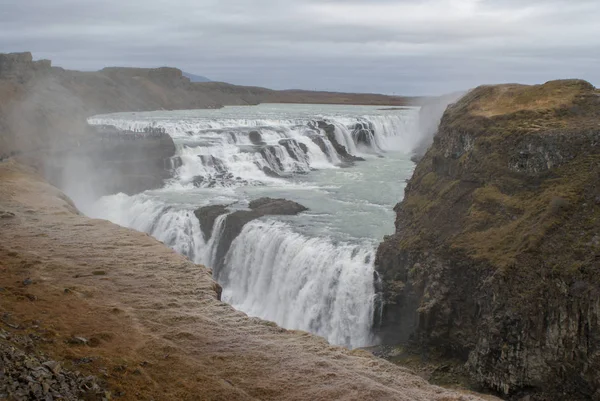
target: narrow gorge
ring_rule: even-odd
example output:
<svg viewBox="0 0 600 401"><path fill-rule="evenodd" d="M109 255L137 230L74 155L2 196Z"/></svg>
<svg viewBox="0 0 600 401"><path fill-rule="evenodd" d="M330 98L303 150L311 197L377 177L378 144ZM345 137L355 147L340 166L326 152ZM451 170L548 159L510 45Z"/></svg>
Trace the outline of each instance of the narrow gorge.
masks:
<svg viewBox="0 0 600 401"><path fill-rule="evenodd" d="M299 399L480 400L479 395L435 387L406 369L375 357L372 352L402 364L400 353L467 377L472 388L512 400L600 400L600 275L600 92L585 80L552 81L542 85L495 85L416 103L413 99L380 95L271 90L218 83L192 83L177 69L106 68L97 72L67 71L21 53L0 56L0 243L2 314L1 347L37 366L55 358L68 368L63 377L77 384L79 369L86 375L90 399L106 399L117 393L128 399L208 399Z"/></svg>

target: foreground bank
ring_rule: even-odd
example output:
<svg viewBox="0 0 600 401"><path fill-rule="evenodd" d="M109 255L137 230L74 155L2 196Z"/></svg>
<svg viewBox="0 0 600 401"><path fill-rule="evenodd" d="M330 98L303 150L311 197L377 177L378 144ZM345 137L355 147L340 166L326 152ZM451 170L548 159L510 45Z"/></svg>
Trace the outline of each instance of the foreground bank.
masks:
<svg viewBox="0 0 600 401"><path fill-rule="evenodd" d="M44 351L66 368L98 376L112 393L121 395L122 399L224 399L316 399L475 400L473 396L462 396L430 385L407 371L376 358L363 351L353 351L328 345L325 340L303 332L284 330L268 322L250 318L217 300L217 288L207 268L194 264L145 234L81 215L60 191L43 182L41 178L12 162L0 163L0 208L1 212L0 247L3 322L4 328L14 334L30 333L35 342L26 352Z"/></svg>
<svg viewBox="0 0 600 401"><path fill-rule="evenodd" d="M396 234L387 238L378 250L376 268L382 279L385 304L379 330L384 342L394 344L410 342L413 348L430 355L437 352L466 362L467 371L478 383L508 396L533 395L534 399L598 399L600 395L600 158L600 92L585 81L556 81L538 86L506 85L476 88L446 111L433 144L418 165L406 189L404 200L396 206Z"/></svg>

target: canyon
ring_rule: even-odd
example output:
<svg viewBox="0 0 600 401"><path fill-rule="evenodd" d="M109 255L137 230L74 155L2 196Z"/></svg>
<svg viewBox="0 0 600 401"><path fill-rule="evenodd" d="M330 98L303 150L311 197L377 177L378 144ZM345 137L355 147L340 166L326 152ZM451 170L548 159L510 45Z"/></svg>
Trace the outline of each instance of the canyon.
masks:
<svg viewBox="0 0 600 401"><path fill-rule="evenodd" d="M127 399L352 399L465 400L495 397L446 390L432 385L405 369L373 356L367 351L333 346L317 336L253 318L220 301L223 290L210 270L143 233L85 216L64 193L78 191L98 197L119 192L129 195L162 188L181 166L181 146L162 126L126 127L88 122L89 117L103 113L206 108L274 103L316 103L403 106L422 104L418 99L378 95L272 90L219 83L192 83L177 69L106 68L97 72L76 72L53 67L49 61L34 61L29 53L0 55L0 248L3 327L0 343L13 348L24 335L33 340L26 352L60 361L66 369L97 377L91 400L117 396ZM421 119L426 131L414 144L416 167L406 185L404 198L395 208L395 233L384 238L375 255L373 333L384 348L406 350L422 360L453 364L479 388L512 400L600 399L600 339L598 335L600 312L600 221L600 92L586 81L566 80L532 86L506 85L485 86L423 104ZM305 129L323 133L305 142L287 139L277 144L282 152L263 174L285 178L282 157L310 172L311 164L302 165L310 145L345 168L365 162L352 145L371 146L376 134L368 123L353 124L353 143L341 141L340 128L331 121L314 120ZM188 216L199 221L205 237L229 218L230 240L219 256L221 260L248 221L270 214L261 210L260 202L286 201L262 199L248 210L231 210L225 202L197 209ZM267 162L276 152L244 131ZM215 184L192 175L189 181L201 188ZM215 159L201 161L226 179ZM289 215L304 211L304 203L295 205ZM251 226L257 232L279 226Z"/></svg>

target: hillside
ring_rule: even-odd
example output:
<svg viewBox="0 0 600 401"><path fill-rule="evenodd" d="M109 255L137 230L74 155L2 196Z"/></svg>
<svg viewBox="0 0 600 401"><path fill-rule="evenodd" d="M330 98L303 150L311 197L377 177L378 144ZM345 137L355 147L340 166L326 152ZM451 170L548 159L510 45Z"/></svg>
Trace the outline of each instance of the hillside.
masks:
<svg viewBox="0 0 600 401"><path fill-rule="evenodd" d="M600 237L600 92L587 82L572 80L551 82L536 86L508 85L479 87L448 108L443 117L433 144L418 164L405 192L405 199L396 206L396 233L386 238L378 250L376 268L382 278L385 303L380 333L388 344L409 343L415 348L458 358L467 363L469 373L478 383L508 396L534 395L532 399L587 399L600 395Z"/></svg>

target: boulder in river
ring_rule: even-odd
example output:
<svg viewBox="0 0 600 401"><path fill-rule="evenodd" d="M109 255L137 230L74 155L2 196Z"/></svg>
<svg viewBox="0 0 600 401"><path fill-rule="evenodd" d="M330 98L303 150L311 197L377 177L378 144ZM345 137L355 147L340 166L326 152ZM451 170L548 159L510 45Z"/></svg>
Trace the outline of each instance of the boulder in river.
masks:
<svg viewBox="0 0 600 401"><path fill-rule="evenodd" d="M215 221L220 215L225 214L230 212L226 205L210 205L208 206L202 207L194 211L195 216L199 219L200 225L205 241L208 241L212 235L212 233Z"/></svg>
<svg viewBox="0 0 600 401"><path fill-rule="evenodd" d="M316 123L317 127L324 131L326 137L332 145L338 155L343 162L350 165L357 161L364 161L365 159L361 157L358 157L349 153L345 146L341 145L337 140L335 133L335 126L331 124L324 121L317 121ZM315 142L316 143L323 149L319 143Z"/></svg>
<svg viewBox="0 0 600 401"><path fill-rule="evenodd" d="M252 201L249 204L249 208L254 211L260 212L264 215L295 215L309 209L296 202L280 198L276 199L267 197L263 197Z"/></svg>
<svg viewBox="0 0 600 401"><path fill-rule="evenodd" d="M251 131L249 134L249 138L252 143L256 145L264 145L265 143L263 140L262 136L259 131L258 131L254 130L256 131Z"/></svg>
<svg viewBox="0 0 600 401"><path fill-rule="evenodd" d="M226 213L230 213L225 219L223 230L217 246L216 257L212 267L215 275L217 278L223 264L224 258L228 251L233 241L241 232L246 223L267 215L296 215L309 209L298 203L290 200L264 197L254 200L249 203L249 210L238 210L231 213L230 212L227 205L216 205L208 206L197 209L194 213L200 222L203 233L206 239L210 238L217 217Z"/></svg>

